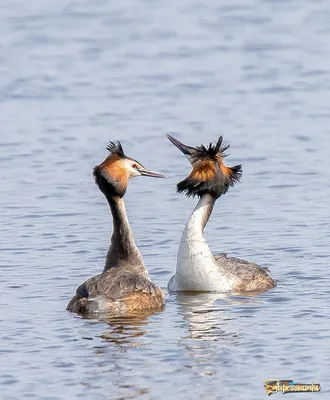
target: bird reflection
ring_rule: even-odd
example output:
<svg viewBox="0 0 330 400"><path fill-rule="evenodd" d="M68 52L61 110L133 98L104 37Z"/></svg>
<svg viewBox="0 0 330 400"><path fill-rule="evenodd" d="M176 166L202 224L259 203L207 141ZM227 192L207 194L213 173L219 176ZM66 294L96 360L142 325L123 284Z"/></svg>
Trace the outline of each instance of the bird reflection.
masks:
<svg viewBox="0 0 330 400"><path fill-rule="evenodd" d="M187 327L186 334L180 339L179 344L184 350L185 355L190 361L187 362L188 367L202 376L211 376L217 374L217 366L219 362L226 364L231 362L231 353L228 349L239 345L240 341L240 336L230 312L229 308L253 302L261 301L254 298L238 297L230 295L223 295L216 293L200 293L186 294L181 293L176 295L178 307L178 311Z"/></svg>
<svg viewBox="0 0 330 400"><path fill-rule="evenodd" d="M95 376L99 377L100 373L106 375L111 386L111 394L109 394L109 400L115 398L121 399L136 398L149 393L151 389L149 386L141 385L141 382L135 381L131 373L134 363L135 357L139 357L139 353L133 350L148 345L143 338L146 333L149 322L154 324L154 320L149 319L150 315L155 315L155 312L147 311L132 314L119 316L107 316L101 317L97 320L94 318L85 322L94 328L87 331L96 331L95 337L85 338L94 341L91 347L95 356L92 365L91 374L92 378ZM91 385L88 379L80 383L84 385Z"/></svg>
<svg viewBox="0 0 330 400"><path fill-rule="evenodd" d="M258 302L258 300L252 296L246 297L215 293L181 294L176 295L177 302L179 307L179 312L187 323L189 334L185 339L192 339L202 341L212 341L225 340L234 343L238 341L238 333L231 330L231 318L228 313L228 308L232 306Z"/></svg>
<svg viewBox="0 0 330 400"><path fill-rule="evenodd" d="M95 319L89 322L93 325L103 323L107 325L107 329L103 333L99 335L103 342L107 342L122 347L129 347L136 348L142 345L139 339L140 338L145 335L147 326L149 322L148 318L156 313L153 311L143 311L128 315L116 316L108 316L102 317L95 321ZM98 352L102 353L103 346L98 347Z"/></svg>

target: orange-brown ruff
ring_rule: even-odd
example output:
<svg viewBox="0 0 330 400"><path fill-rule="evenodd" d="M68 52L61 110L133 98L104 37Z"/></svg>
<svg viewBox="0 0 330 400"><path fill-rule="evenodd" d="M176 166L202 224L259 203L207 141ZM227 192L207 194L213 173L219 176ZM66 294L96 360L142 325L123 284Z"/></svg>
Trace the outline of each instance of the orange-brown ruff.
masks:
<svg viewBox="0 0 330 400"><path fill-rule="evenodd" d="M241 165L230 167L225 166L223 162L228 145L223 144L223 140L221 136L216 145L193 147L185 145L176 139L168 135L169 140L180 150L185 154L192 166L192 173L177 185L178 191L184 193L188 196L199 196L199 201L183 231L178 253L176 273L169 282L168 287L170 291L232 292L239 293L260 293L276 286L276 282L270 277L268 269L247 261L231 257L224 254L213 255L202 233L211 215L215 201L240 179L241 173Z"/></svg>
<svg viewBox="0 0 330 400"><path fill-rule="evenodd" d="M134 241L133 235L127 217L123 197L126 191L129 179L138 176L148 176L162 178L166 176L147 169L137 161L126 156L120 143L110 142L107 148L110 154L102 163L94 168L93 173L97 184L109 203L113 219L113 232L103 272L89 279L77 288L76 293L67 306L67 310L83 315L90 315L102 313L111 314L123 314L127 315L141 311L153 311L161 310L165 303L164 293L157 285L150 281L148 274L141 255Z"/></svg>

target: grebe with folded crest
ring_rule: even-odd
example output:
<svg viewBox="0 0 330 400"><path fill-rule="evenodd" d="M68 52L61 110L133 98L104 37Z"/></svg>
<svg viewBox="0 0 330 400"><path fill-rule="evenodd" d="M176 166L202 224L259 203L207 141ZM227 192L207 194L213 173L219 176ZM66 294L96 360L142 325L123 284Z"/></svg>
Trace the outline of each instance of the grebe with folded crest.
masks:
<svg viewBox="0 0 330 400"><path fill-rule="evenodd" d="M102 163L94 168L93 173L96 183L101 191L105 196L109 204L113 219L113 232L109 249L107 255L103 273L89 279L78 287L76 293L67 306L67 310L84 315L97 313L126 314L137 311L158 310L163 308L165 300L163 291L149 279L148 274L141 255L135 243L127 216L123 199L127 189L129 179L138 176L146 176L165 179L165 175L146 169L137 161L125 155L120 142L110 142L107 148L110 154Z"/></svg>
<svg viewBox="0 0 330 400"><path fill-rule="evenodd" d="M242 172L241 165L230 167L224 165L223 160L226 156L225 152L229 149L229 145L224 144L222 135L215 145L193 147L188 146L171 136L167 135L169 140L187 157L192 166L192 171L189 176L177 185L178 192L184 193L189 197L199 196L199 201L184 229L178 251L176 273L170 280L167 287L171 291L229 292L242 293L253 292L260 293L276 286L276 281L270 277L268 269L247 261L227 256L223 253L213 256L209 247L203 235L203 231L211 215L216 200L240 179Z"/></svg>

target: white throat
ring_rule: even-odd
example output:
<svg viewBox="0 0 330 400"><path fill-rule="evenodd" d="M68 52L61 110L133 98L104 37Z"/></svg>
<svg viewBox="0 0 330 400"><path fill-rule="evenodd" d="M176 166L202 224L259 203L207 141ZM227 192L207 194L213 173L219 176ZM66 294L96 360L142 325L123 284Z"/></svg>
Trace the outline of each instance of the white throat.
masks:
<svg viewBox="0 0 330 400"><path fill-rule="evenodd" d="M168 287L170 291L227 291L230 287L229 283L224 278L219 268L203 235L203 230L207 222L212 211L215 200L210 195L205 194L199 201L184 229L181 240L178 253L176 273L169 282Z"/></svg>

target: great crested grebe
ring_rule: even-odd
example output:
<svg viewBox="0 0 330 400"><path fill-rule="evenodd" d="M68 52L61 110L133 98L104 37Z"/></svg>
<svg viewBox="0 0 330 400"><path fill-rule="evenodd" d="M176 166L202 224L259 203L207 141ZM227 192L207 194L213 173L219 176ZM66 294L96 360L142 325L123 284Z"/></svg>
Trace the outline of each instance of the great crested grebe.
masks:
<svg viewBox="0 0 330 400"><path fill-rule="evenodd" d="M240 179L242 172L241 165L230 167L224 165L223 160L226 156L225 152L229 149L229 145L224 144L221 135L215 145L192 147L186 145L167 134L169 140L187 157L192 166L192 171L189 176L177 185L178 192L185 193L188 197L197 195L200 199L184 229L178 251L176 273L170 280L167 287L171 291L229 292L234 292L238 293L251 292L259 293L276 286L276 282L270 277L268 269L250 262L227 256L223 253L213 256L203 235L203 231L209 219L216 200Z"/></svg>
<svg viewBox="0 0 330 400"><path fill-rule="evenodd" d="M103 273L89 279L77 288L76 293L67 306L67 310L81 314L107 313L120 314L138 311L159 310L164 306L165 300L163 291L149 279L148 274L141 255L135 243L127 216L123 199L127 188L129 179L138 176L146 176L165 179L165 175L146 169L137 161L125 155L120 142L110 142L106 149L111 153L102 163L94 168L93 173L96 183L101 191L105 196L109 204L113 219L113 232L109 249L107 255Z"/></svg>

